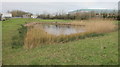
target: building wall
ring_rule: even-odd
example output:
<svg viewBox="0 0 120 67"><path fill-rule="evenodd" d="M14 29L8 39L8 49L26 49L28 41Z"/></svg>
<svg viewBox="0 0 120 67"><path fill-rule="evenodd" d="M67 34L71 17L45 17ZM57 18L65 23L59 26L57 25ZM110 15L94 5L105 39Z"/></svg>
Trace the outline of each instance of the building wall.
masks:
<svg viewBox="0 0 120 67"><path fill-rule="evenodd" d="M23 15L23 18L31 18L31 15Z"/></svg>
<svg viewBox="0 0 120 67"><path fill-rule="evenodd" d="M3 13L2 16L2 18L11 18L12 16L12 14L10 13Z"/></svg>

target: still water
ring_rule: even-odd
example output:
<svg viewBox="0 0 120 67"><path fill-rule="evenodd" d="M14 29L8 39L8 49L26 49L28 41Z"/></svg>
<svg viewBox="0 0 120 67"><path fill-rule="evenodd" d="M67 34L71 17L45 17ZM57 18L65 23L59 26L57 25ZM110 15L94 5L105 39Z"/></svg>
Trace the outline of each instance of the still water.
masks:
<svg viewBox="0 0 120 67"><path fill-rule="evenodd" d="M57 35L68 35L82 32L86 32L85 31L84 27L79 26L65 25L54 25L50 24L52 25L48 24L38 24L33 26L35 27L33 28L42 29L46 32L50 34Z"/></svg>

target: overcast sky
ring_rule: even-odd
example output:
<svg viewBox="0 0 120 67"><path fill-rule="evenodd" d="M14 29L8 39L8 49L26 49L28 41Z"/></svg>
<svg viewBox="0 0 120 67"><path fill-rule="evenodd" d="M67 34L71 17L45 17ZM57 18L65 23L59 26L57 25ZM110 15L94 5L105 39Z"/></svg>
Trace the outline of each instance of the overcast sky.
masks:
<svg viewBox="0 0 120 67"><path fill-rule="evenodd" d="M67 12L79 9L83 9L84 7L84 9L91 8L97 8L102 9L100 8L109 9L117 9L118 7L118 1L120 0L88 0L90 1L86 0L2 0L2 3L0 3L0 6L2 6L2 11L0 12L7 12L9 9L9 11L14 10L22 10L28 12L30 12L35 14L46 13L44 12L49 13L51 13L62 12L62 11L67 13Z"/></svg>
<svg viewBox="0 0 120 67"><path fill-rule="evenodd" d="M2 2L118 2L120 0L2 0Z"/></svg>

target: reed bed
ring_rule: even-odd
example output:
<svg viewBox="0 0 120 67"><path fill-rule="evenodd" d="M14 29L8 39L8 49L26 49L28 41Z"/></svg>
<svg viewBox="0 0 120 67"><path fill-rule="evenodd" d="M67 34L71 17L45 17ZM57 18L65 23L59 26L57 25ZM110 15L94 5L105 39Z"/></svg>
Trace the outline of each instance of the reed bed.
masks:
<svg viewBox="0 0 120 67"><path fill-rule="evenodd" d="M28 31L24 40L24 47L28 49L31 48L36 47L38 45L48 44L55 43L62 43L75 40L82 38L83 38L84 35L89 34L85 32L83 33L79 33L68 35L58 35L60 36L50 34L41 29L37 29L33 28L34 29L31 29Z"/></svg>
<svg viewBox="0 0 120 67"><path fill-rule="evenodd" d="M72 24L85 25L86 32L97 33L105 33L115 31L113 30L117 29L117 25L114 24L115 21L111 19L94 19L90 20L78 21L74 21L70 23Z"/></svg>
<svg viewBox="0 0 120 67"><path fill-rule="evenodd" d="M75 40L82 39L86 37L92 36L96 36L97 34L101 34L111 32L115 30L116 29L116 25L112 23L115 21L111 20L93 20L95 21L91 20L86 20L88 21L84 20L86 21L74 21L69 24L80 24L85 25L85 28L86 32L79 33L67 35L60 35L58 36L50 34L41 29L32 28L29 30L28 31L24 40L24 47L27 48L32 48L37 46L38 45L42 45L46 43L46 44L55 43L62 43Z"/></svg>
<svg viewBox="0 0 120 67"><path fill-rule="evenodd" d="M38 45L39 44L46 43L50 42L48 43L52 42L55 36L50 34L48 34L41 29L30 29L27 33L25 39L24 38L25 42L24 40L25 48L32 48Z"/></svg>

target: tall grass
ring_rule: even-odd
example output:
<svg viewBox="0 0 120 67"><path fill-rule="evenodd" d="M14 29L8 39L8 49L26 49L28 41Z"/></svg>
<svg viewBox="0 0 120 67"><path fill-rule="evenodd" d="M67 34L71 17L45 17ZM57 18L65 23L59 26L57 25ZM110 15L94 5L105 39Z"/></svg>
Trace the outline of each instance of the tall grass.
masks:
<svg viewBox="0 0 120 67"><path fill-rule="evenodd" d="M24 43L25 44L25 48L32 48L38 45L39 44L46 43L50 42L49 43L53 41L54 36L50 34L48 34L44 31L41 29L31 29L27 32Z"/></svg>
<svg viewBox="0 0 120 67"><path fill-rule="evenodd" d="M99 33L105 33L115 31L113 30L117 29L117 27L114 23L115 21L111 19L94 19L90 20L79 21L75 21L71 22L71 24L75 24L78 25L76 24L81 25L85 25L86 32Z"/></svg>
<svg viewBox="0 0 120 67"><path fill-rule="evenodd" d="M86 27L85 27L88 32L101 33L106 33L114 31L116 27L116 25L115 25L111 22L99 22L95 23L94 22L86 24Z"/></svg>
<svg viewBox="0 0 120 67"><path fill-rule="evenodd" d="M94 20L96 21L92 20L87 20L89 21L74 21L70 24L80 24L85 25L85 28L86 32L78 33L67 35L60 35L58 36L50 34L41 29L33 28L32 28L29 30L28 31L24 40L25 40L24 43L24 47L27 48L32 48L37 46L38 45L42 45L44 43L48 44L49 42L49 44L52 43L62 43L75 40L80 39L84 39L85 37L98 36L100 34L111 32L115 30L116 29L116 25L113 24L113 20Z"/></svg>

